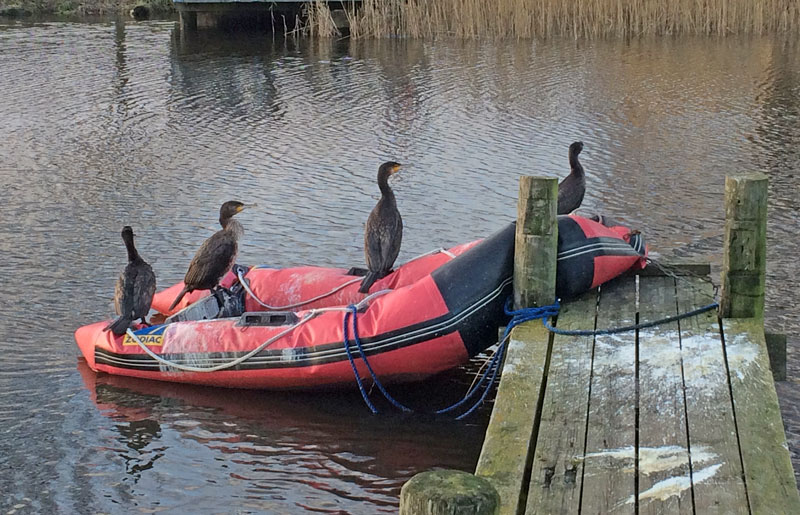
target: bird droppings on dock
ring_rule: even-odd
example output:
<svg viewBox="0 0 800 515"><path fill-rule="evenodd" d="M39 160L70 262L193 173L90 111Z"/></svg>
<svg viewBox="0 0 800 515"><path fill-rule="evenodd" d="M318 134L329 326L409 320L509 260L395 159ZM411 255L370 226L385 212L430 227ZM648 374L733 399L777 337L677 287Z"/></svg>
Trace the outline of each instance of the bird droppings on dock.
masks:
<svg viewBox="0 0 800 515"><path fill-rule="evenodd" d="M639 447L639 472L646 475L672 470L680 467L687 463L687 459L691 454L691 461L694 466L714 460L719 457L707 447L702 445L694 447L690 453L684 446L674 446L651 447ZM587 454L583 460L600 458L605 460L609 467L634 472L635 450L633 446L628 446L622 448L605 450Z"/></svg>
<svg viewBox="0 0 800 515"><path fill-rule="evenodd" d="M649 489L639 493L638 498L639 502L650 500L656 500L664 501L670 497L679 495L684 491L691 488L692 484L696 485L705 481L713 477L724 463L720 463L705 468L693 473L691 476L687 475L669 478L658 482ZM632 504L635 499L633 495L626 500L625 504Z"/></svg>

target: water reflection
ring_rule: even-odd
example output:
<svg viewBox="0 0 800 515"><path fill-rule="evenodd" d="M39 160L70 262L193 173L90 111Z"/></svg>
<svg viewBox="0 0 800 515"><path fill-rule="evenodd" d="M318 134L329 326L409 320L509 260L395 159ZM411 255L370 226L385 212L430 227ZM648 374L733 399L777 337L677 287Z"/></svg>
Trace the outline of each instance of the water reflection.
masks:
<svg viewBox="0 0 800 515"><path fill-rule="evenodd" d="M480 441L481 425L444 422L430 424L414 419L385 416L378 419L354 415L353 406L362 403L358 395L327 392L286 394L218 389L155 382L93 373L81 359L78 368L91 399L103 415L112 420L118 446L108 448L124 462L126 478L114 478L126 484L128 495L143 494L155 478L169 475L172 488L202 506L224 488L228 496L247 498L248 507L289 513L293 508L350 513L395 512L401 484L418 469L450 465L473 467L476 450L468 447ZM183 484L198 479L194 473L187 476L175 467L178 462L195 468L200 464L220 469L215 485L183 492ZM440 395L432 394L452 379L442 379L396 392L419 406L443 401ZM158 504L165 508L187 502L164 492ZM444 443L419 447L417 433L425 430L427 441ZM450 448L450 441L460 441L467 447Z"/></svg>

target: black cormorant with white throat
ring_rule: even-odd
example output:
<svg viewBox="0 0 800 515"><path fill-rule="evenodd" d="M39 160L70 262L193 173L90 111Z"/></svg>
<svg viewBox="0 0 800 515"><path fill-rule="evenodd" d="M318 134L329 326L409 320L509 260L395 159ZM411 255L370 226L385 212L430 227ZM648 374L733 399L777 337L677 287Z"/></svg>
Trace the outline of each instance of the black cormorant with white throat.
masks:
<svg viewBox="0 0 800 515"><path fill-rule="evenodd" d="M221 206L219 221L222 229L216 232L203 243L194 256L185 275L184 282L185 286L168 309L171 310L178 304L185 294L195 290L215 290L221 278L232 268L238 252L238 240L243 234L244 230L241 224L232 218L246 207L243 203L236 201L228 201Z"/></svg>
<svg viewBox="0 0 800 515"><path fill-rule="evenodd" d="M399 171L401 164L392 161L382 163L379 169L377 179L378 185L382 195L380 199L369 215L365 229L364 245L365 255L368 272L364 278L359 289L360 293L367 293L374 282L385 276L390 272L399 253L402 240L403 225L401 216L397 208L395 196L388 182L389 177Z"/></svg>
<svg viewBox="0 0 800 515"><path fill-rule="evenodd" d="M156 288L156 277L150 265L144 261L138 253L134 245L134 234L131 226L124 226L121 235L126 247L128 256L128 263L116 282L114 301L116 313L120 316L106 327L116 335L123 335L134 320L141 318L142 322L146 324L145 317L149 311Z"/></svg>
<svg viewBox="0 0 800 515"><path fill-rule="evenodd" d="M571 213L580 207L585 194L586 188L585 175L583 167L579 161L578 156L581 152L583 148L583 143L578 141L571 144L569 148L569 160L571 171L569 175L558 184L558 197L557 214L559 215Z"/></svg>

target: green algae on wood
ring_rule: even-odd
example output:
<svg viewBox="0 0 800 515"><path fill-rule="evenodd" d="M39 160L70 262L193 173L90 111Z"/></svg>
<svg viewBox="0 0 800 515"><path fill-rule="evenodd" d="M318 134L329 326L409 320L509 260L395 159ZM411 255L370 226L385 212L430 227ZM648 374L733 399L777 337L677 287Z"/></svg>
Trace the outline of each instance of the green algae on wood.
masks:
<svg viewBox="0 0 800 515"><path fill-rule="evenodd" d="M552 178L532 177L522 176L520 180L515 245L514 270L513 278L514 284L514 303L516 309L534 306L551 305L555 299L556 269L558 246L557 203L558 189L558 181Z"/></svg>
<svg viewBox="0 0 800 515"><path fill-rule="evenodd" d="M524 506L527 485L523 479L531 458L531 442L535 440L535 423L546 366L550 334L540 321L532 321L515 327L511 333L501 379L475 475L486 478L500 494L501 502L499 514L507 515L516 514L520 506Z"/></svg>
<svg viewBox="0 0 800 515"><path fill-rule="evenodd" d="M768 183L766 175L758 173L726 177L725 187L725 220L720 314L721 318L734 318L763 317L764 309L766 258L767 189Z"/></svg>
<svg viewBox="0 0 800 515"><path fill-rule="evenodd" d="M774 381L785 381L787 378L787 338L786 334L765 332L765 337L770 363L770 367L772 371Z"/></svg>
<svg viewBox="0 0 800 515"><path fill-rule="evenodd" d="M726 355L739 439L740 448L751 512L757 514L800 513L800 501L787 446L781 414L769 364L761 319L723 319Z"/></svg>
<svg viewBox="0 0 800 515"><path fill-rule="evenodd" d="M498 512L500 498L497 492L487 480L462 471L452 470L435 470L420 473L404 484L401 490L400 501L400 515L493 515Z"/></svg>

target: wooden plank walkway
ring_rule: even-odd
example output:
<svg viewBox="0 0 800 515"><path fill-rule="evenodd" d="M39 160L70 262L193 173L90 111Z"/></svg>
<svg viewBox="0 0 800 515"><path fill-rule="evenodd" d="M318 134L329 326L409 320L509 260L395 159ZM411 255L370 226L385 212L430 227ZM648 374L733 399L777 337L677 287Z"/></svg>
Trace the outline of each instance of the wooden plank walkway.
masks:
<svg viewBox="0 0 800 515"><path fill-rule="evenodd" d="M540 321L529 322L513 331L500 387L476 473L488 479L501 495L501 513L800 513L800 499L795 485L760 321L756 319L725 319L721 332L714 310L703 315L629 333L591 337L554 336L542 330ZM563 306L556 327L575 329L602 328L659 319L711 303L711 283L699 277L660 276L650 270L620 278Z"/></svg>
<svg viewBox="0 0 800 515"><path fill-rule="evenodd" d="M537 320L513 328L494 406L475 476L453 471L417 474L401 491L401 515L578 513L595 514L800 514L800 502L786 443L764 332L767 176L757 173L726 177L725 220L720 309L646 328L641 325L697 310L715 300L707 264L649 268L621 277L561 306L555 329L595 330L594 336L570 336L551 333ZM514 276L514 303L516 307L549 305L556 289L557 249L556 180L542 177L520 178ZM637 324L640 329L618 334L602 334L603 329ZM447 486L425 489L430 481Z"/></svg>

